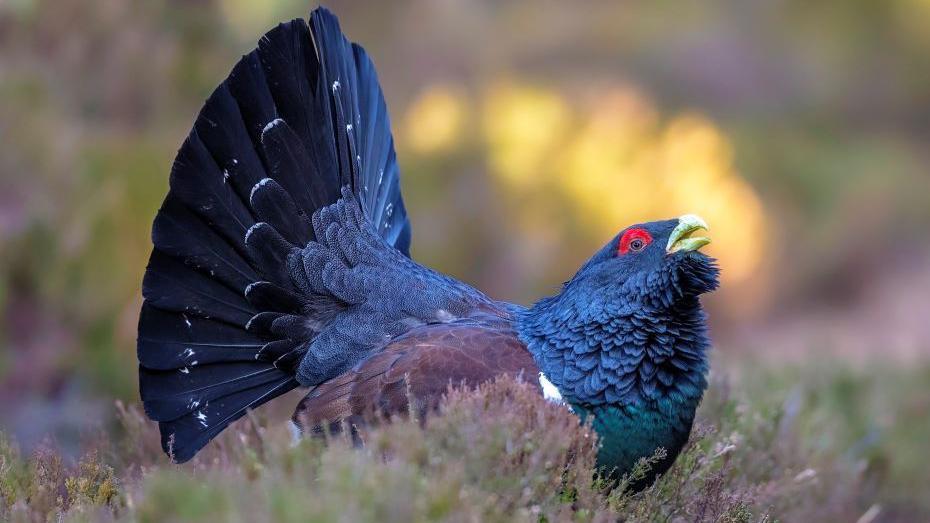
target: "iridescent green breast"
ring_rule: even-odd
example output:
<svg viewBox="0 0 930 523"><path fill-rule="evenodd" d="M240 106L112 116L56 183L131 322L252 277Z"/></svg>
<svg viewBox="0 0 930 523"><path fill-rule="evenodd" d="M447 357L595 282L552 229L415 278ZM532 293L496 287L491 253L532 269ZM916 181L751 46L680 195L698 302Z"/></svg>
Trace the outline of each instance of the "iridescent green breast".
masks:
<svg viewBox="0 0 930 523"><path fill-rule="evenodd" d="M690 400L684 403L665 400L651 406L598 406L588 407L573 405L575 412L584 420L593 415L592 425L599 437L601 446L598 455L598 464L602 472L616 480L633 469L639 459L652 456L659 447L667 451L666 458L654 465L646 476L630 486L635 491L652 483L656 476L665 472L671 465L688 438L693 422L698 400Z"/></svg>

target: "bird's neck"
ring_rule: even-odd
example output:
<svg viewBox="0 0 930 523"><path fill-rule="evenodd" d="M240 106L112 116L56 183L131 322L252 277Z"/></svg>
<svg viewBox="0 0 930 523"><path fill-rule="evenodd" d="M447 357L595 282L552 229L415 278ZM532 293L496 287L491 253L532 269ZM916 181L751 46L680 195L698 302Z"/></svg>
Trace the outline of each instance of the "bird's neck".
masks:
<svg viewBox="0 0 930 523"><path fill-rule="evenodd" d="M669 404L696 405L706 387L708 340L704 315L697 297L683 297L668 307L656 308L607 299L585 293L573 294L570 289L554 297L543 299L518 317L516 330L533 355L540 369L572 405L653 408L667 408Z"/></svg>
<svg viewBox="0 0 930 523"><path fill-rule="evenodd" d="M657 309L608 300L601 302L596 296L572 295L570 291L541 301L518 316L517 332L533 355L540 370L558 390L564 400L583 418L591 417L601 442L598 461L601 466L622 474L630 470L639 458L651 456L660 446L667 451L667 458L657 463L644 481L651 482L651 478L667 469L688 438L696 410L706 386L708 340L703 312L697 297L683 298L669 307Z"/></svg>

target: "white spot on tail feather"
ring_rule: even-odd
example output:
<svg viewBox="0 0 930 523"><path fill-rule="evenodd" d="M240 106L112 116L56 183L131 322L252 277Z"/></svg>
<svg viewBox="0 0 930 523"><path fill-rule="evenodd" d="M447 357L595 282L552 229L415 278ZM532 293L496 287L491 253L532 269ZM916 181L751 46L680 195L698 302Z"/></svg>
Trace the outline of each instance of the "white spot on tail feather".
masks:
<svg viewBox="0 0 930 523"><path fill-rule="evenodd" d="M247 231L244 238L244 243L248 243L250 236L258 227L264 223L265 222L260 222L253 224Z"/></svg>
<svg viewBox="0 0 930 523"><path fill-rule="evenodd" d="M283 119L279 118L275 118L264 126L262 133L266 133L267 132L277 125L284 123Z"/></svg>
<svg viewBox="0 0 930 523"><path fill-rule="evenodd" d="M265 177L258 182L254 185L250 192L250 202L251 204L257 190L273 180L269 177Z"/></svg>

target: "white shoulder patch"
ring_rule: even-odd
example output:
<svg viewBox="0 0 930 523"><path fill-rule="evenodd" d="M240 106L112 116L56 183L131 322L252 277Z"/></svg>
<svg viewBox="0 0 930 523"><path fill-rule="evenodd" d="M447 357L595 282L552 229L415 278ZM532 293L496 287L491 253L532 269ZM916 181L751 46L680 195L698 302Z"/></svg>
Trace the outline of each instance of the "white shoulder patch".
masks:
<svg viewBox="0 0 930 523"><path fill-rule="evenodd" d="M544 398L552 402L562 404L564 402L562 397L556 386L550 382L543 372L539 372L539 383L543 391Z"/></svg>
<svg viewBox="0 0 930 523"><path fill-rule="evenodd" d="M291 437L291 447L295 446L299 444L303 436L301 428L292 420L288 420L288 427Z"/></svg>

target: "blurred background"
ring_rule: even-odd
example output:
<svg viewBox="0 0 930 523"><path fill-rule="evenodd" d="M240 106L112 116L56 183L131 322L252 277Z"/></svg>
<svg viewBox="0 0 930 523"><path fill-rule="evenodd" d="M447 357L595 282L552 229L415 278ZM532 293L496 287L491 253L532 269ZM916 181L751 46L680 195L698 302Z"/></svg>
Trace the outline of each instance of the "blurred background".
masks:
<svg viewBox="0 0 930 523"><path fill-rule="evenodd" d="M393 2L331 1L347 35L364 45L376 63L391 113L405 196L413 223L413 256L422 263L459 277L500 299L526 303L555 292L593 251L628 224L696 212L711 224L712 252L723 266L723 288L708 300L716 346L716 373L751 368L843 367L865 372L877 366L919 376L888 417L858 414L864 433L905 416L924 421L930 406L930 146L930 3L926 0L746 0L617 2L410 0ZM135 339L142 276L150 250L150 224L166 190L170 164L205 98L265 31L280 21L306 16L313 5L303 0L0 0L0 427L27 448L50 435L64 448L77 445L82 433L110 419L114 397L137 402ZM930 434L926 421L910 433Z"/></svg>

